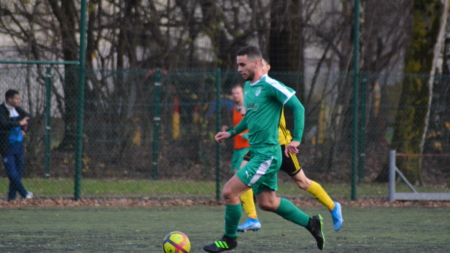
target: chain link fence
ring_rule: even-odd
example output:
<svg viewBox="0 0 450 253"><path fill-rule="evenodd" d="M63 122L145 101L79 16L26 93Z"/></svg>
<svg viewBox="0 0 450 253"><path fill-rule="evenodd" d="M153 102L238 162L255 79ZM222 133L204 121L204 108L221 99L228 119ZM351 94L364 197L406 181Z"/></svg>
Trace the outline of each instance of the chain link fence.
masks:
<svg viewBox="0 0 450 253"><path fill-rule="evenodd" d="M11 88L18 90L22 99L22 107L34 117L25 138L25 166L23 181L25 187L39 198L70 198L74 193L75 161L75 138L83 138L81 198L100 198L119 197L168 199L173 198L215 198L231 175L232 140L217 145L212 138L222 125L231 125L233 103L229 97L231 86L244 83L235 70L129 70L125 71L87 70L86 75L84 133L82 137L76 135L77 83L77 68L68 66L47 68L28 65L21 67L0 69L0 85L2 93ZM334 73L313 75L309 74L270 72L272 77L295 89L306 110L305 132L299 154L299 160L307 176L323 185L331 196L349 198L351 185L351 141L356 133L359 141L358 197L387 197L387 171L389 149L396 147L400 153L407 152L405 143L396 143L396 135L411 128L425 127L424 118L413 119L413 126L407 120L399 121L402 109L407 116L409 110L421 111L426 114L427 106L401 107L402 87L428 82L429 76L414 76L371 74L361 74L359 109L359 133L352 132L352 120L351 75ZM448 192L449 179L450 129L447 77L435 77L435 87L443 92L434 95L423 145L423 157L402 162L401 168L406 171L418 163L419 177L414 183L421 186L420 190ZM280 171L280 194L287 196L309 196L298 188ZM3 168L0 172L0 196L6 198L9 181ZM286 110L287 129L293 129L292 113ZM410 142L416 143L422 140L411 135Z"/></svg>

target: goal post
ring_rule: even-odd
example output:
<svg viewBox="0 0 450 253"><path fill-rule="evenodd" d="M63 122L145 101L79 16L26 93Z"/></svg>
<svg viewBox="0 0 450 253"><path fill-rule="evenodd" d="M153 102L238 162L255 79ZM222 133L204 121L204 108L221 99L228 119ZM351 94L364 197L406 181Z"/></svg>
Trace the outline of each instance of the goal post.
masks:
<svg viewBox="0 0 450 253"><path fill-rule="evenodd" d="M437 201L450 200L450 193L421 193L417 192L413 186L401 172L396 165L396 158L397 154L395 150L391 150L389 153L389 202L392 202L396 200L418 200L433 201ZM396 183L396 175L397 173L404 182L405 182L412 192L410 193L396 192L395 181Z"/></svg>

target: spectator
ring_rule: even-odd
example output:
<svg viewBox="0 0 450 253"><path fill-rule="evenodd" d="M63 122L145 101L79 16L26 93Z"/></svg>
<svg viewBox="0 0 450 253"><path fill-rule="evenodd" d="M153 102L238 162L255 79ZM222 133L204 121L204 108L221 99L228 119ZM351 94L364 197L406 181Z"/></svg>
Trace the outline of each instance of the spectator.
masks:
<svg viewBox="0 0 450 253"><path fill-rule="evenodd" d="M31 116L20 107L20 96L18 91L14 90L8 90L5 94L5 103L0 105L0 153L2 156L5 169L10 182L8 196L8 201L15 200L17 191L24 199L29 199L33 198L33 193L26 190L22 183L21 178L23 173L24 161L24 151L23 142L25 134L28 129L28 121Z"/></svg>

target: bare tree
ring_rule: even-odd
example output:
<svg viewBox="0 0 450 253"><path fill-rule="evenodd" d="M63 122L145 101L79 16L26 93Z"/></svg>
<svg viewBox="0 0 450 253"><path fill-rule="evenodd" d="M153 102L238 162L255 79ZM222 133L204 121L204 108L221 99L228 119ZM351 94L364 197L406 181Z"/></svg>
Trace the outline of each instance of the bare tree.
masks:
<svg viewBox="0 0 450 253"><path fill-rule="evenodd" d="M424 129L429 96L429 90L428 85L425 79L418 76L410 76L404 80L396 119L393 139L391 147L399 152L409 154L419 154L422 152L420 144ZM443 5L440 0L416 0L411 3L411 12L409 16L412 25L411 30L411 38L405 60L406 74L431 73L433 57L433 51L429 48L433 48L437 41ZM421 182L420 167L420 158L399 159L399 166L405 173L409 180L415 183ZM428 7L426 10L424 6Z"/></svg>

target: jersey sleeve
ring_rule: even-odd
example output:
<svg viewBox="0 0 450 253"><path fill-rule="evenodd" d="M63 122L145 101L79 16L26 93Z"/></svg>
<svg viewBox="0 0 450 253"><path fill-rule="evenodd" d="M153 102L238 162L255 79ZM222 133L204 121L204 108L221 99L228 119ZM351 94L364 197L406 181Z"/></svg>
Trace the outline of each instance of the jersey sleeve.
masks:
<svg viewBox="0 0 450 253"><path fill-rule="evenodd" d="M301 142L303 134L304 128L305 110L303 106L296 96L294 96L290 99L289 99L285 106L293 111L294 121L294 131L293 140L296 141Z"/></svg>
<svg viewBox="0 0 450 253"><path fill-rule="evenodd" d="M235 131L235 135L239 134L245 131L246 129L247 131L247 120L245 116L244 117L240 122L234 129Z"/></svg>
<svg viewBox="0 0 450 253"><path fill-rule="evenodd" d="M279 82L272 79L267 82L271 87L271 92L273 97L288 108L293 110L294 116L294 131L293 140L301 142L302 137L304 128L304 108L295 95L296 92L291 88Z"/></svg>
<svg viewBox="0 0 450 253"><path fill-rule="evenodd" d="M270 91L274 98L284 105L288 102L290 98L294 96L296 93L292 88L288 87L283 84L279 82L275 81L276 82L268 82Z"/></svg>

